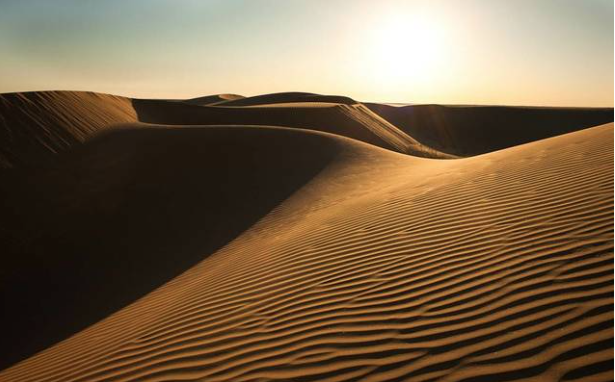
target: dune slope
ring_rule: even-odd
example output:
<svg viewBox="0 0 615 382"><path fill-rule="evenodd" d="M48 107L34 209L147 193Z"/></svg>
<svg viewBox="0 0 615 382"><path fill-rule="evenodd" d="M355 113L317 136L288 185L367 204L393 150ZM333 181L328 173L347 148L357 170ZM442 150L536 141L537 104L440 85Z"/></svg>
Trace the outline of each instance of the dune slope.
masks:
<svg viewBox="0 0 615 382"><path fill-rule="evenodd" d="M613 108L570 108L536 107L476 106L415 105L400 107L367 103L366 106L415 139L436 150L464 157L486 153L607 123L613 122Z"/></svg>
<svg viewBox="0 0 615 382"><path fill-rule="evenodd" d="M345 136L391 150L415 156L445 159L480 154L613 121L613 109L543 108L481 107L449 107L437 105L426 105L399 107L377 104L361 104L347 97L291 92L248 97L231 94L221 94L185 100L141 100L89 92L46 91L0 94L0 169L47 166L56 159L56 155L79 145L92 136L120 124L140 121L153 124L192 125L259 125L311 129Z"/></svg>
<svg viewBox="0 0 615 382"><path fill-rule="evenodd" d="M28 166L30 167L43 165L58 152L63 152L84 141L95 133L114 124L130 122L136 122L136 114L128 98L104 94L87 92L49 91L47 92L35 92L0 94L0 168L7 168Z"/></svg>
<svg viewBox="0 0 615 382"><path fill-rule="evenodd" d="M354 104L358 102L348 97L332 95L324 95L312 93L300 92L283 92L281 93L277 93L267 94L249 97L245 97L240 99L233 99L218 103L216 105L225 106L249 106L282 103L294 103L319 102L345 104Z"/></svg>
<svg viewBox="0 0 615 382"><path fill-rule="evenodd" d="M225 107L205 106L227 100L244 100L240 96L229 94L216 95L181 101L131 99L109 95L85 92L56 92L11 93L0 95L0 168L43 167L55 159L55 155L80 145L89 137L120 124L139 121L154 124L191 125L258 125L302 128L328 132L353 138L385 148L413 155L440 158L453 158L421 144L361 104L330 103L336 101L344 101L345 97L323 96L306 93L285 93L255 97L244 107ZM258 104L268 100L285 100L284 108ZM317 102L321 98L331 102ZM301 99L305 102L292 102Z"/></svg>
<svg viewBox="0 0 615 382"><path fill-rule="evenodd" d="M5 367L53 344L113 313L176 276L234 238L318 173L337 153L335 141L291 130L238 127L221 127L169 129L134 126L107 133L64 155L52 167L0 176L0 237L3 264L0 268L0 293L4 314L0 316L3 343L0 353L0 367Z"/></svg>
<svg viewBox="0 0 615 382"><path fill-rule="evenodd" d="M295 107L219 107L199 106L154 100L133 100L133 105L140 121L155 124L190 125L253 125L280 126L307 129L326 132L348 137L388 149L416 156L438 158L453 158L453 156L439 152L423 145L362 105L330 104L326 106L310 107L301 106Z"/></svg>
<svg viewBox="0 0 615 382"><path fill-rule="evenodd" d="M443 161L406 156L347 139L320 133L304 133L331 141L338 151L317 176L230 244L139 301L61 343L1 373L1 381L168 381L172 380L251 381L287 380L300 381L408 381L611 380L613 353L613 124L609 124L471 158Z"/></svg>
<svg viewBox="0 0 615 382"><path fill-rule="evenodd" d="M215 95L205 96L184 100L185 103L203 106L206 105L213 105L229 101L241 99L246 97L235 94L217 94Z"/></svg>

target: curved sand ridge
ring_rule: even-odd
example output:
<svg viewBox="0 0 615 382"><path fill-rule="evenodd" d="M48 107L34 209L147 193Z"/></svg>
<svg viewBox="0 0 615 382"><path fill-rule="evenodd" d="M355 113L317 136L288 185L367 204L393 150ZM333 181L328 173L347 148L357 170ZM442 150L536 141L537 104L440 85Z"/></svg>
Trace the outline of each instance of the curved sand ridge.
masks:
<svg viewBox="0 0 615 382"><path fill-rule="evenodd" d="M293 107L254 106L243 107L237 106L229 107L199 106L214 99L240 97L235 95L217 95L180 102L176 101L131 99L102 94L79 92L33 92L0 95L0 139L0 168L45 166L57 153L65 151L84 142L88 137L121 123L140 121L153 124L194 125L260 125L302 128L328 132L349 137L392 150L412 155L439 158L454 158L423 145L359 103L351 105L336 103L318 104L315 100L324 99L338 102L340 97L314 95L307 93L286 93L253 97L261 102L274 99L289 101L306 98L309 104L292 102Z"/></svg>
<svg viewBox="0 0 615 382"><path fill-rule="evenodd" d="M300 92L283 92L281 93L276 93L260 95L249 97L244 97L217 103L220 106L246 106L263 105L279 103L309 103L313 102L318 103L327 103L348 104L348 105L357 103L358 102L346 96L324 95L312 93Z"/></svg>
<svg viewBox="0 0 615 382"><path fill-rule="evenodd" d="M1 373L1 381L167 381L176 380L237 381L291 380L296 381L409 381L612 380L613 349L613 140L613 124L609 124L472 158L444 161L408 157L335 136L297 131L297 134L318 135L333 141L342 150L315 178L237 239L179 277L130 306L69 339Z"/></svg>
<svg viewBox="0 0 615 382"><path fill-rule="evenodd" d="M279 107L265 106L237 107L221 107L199 106L155 100L134 100L133 104L141 122L179 125L257 125L290 127L307 129L331 133L355 139L381 147L415 156L450 159L455 156L439 152L423 145L361 104L348 105L342 104L328 104L320 106L301 106L291 107L287 105Z"/></svg>
<svg viewBox="0 0 615 382"><path fill-rule="evenodd" d="M235 94L219 94L215 95L205 96L186 100L182 101L189 104L200 105L214 105L220 103L245 98L243 96Z"/></svg>
<svg viewBox="0 0 615 382"><path fill-rule="evenodd" d="M246 98L233 94L222 94L186 100L140 100L88 92L58 91L0 94L0 168L46 166L60 153L79 145L93 135L121 123L141 121L154 124L193 125L255 125L278 126L311 129L345 136L395 151L421 157L448 158L480 154L613 121L613 109L545 108L480 107L448 107L437 105L425 105L398 107L369 103L364 105L346 97L294 92L270 94Z"/></svg>

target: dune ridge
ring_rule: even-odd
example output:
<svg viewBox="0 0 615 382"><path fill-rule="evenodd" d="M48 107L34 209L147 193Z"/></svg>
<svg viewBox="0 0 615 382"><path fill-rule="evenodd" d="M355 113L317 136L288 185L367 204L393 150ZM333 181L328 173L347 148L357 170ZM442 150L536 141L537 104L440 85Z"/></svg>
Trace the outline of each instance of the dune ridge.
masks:
<svg viewBox="0 0 615 382"><path fill-rule="evenodd" d="M331 101L339 101L337 96L301 95L299 99L308 98L304 103L286 103L286 107L261 106L253 102L246 107L235 106L231 107L206 106L210 101L218 99L243 100L232 95L220 95L203 97L182 102L163 100L142 100L85 92L33 92L4 94L0 114L8 116L0 121L0 138L5 138L0 145L0 166L5 168L18 167L31 167L43 165L54 158L54 154L66 151L84 142L87 138L121 123L140 122L155 124L190 125L255 125L303 128L343 135L385 148L413 155L441 158L453 157L426 147L361 105L348 106L340 103L319 104L315 101L322 98ZM289 101L297 98L294 92L257 97L262 102L271 99Z"/></svg>
<svg viewBox="0 0 615 382"><path fill-rule="evenodd" d="M415 381L598 380L612 380L613 338L613 123L469 158L442 161L404 155L331 134L298 130L294 133L313 136L336 147L336 154L303 186L237 238L178 277L133 304L55 346L0 373L1 381L158 381L181 380L233 381L291 380L300 381ZM270 131L269 138L284 130L253 126L250 130ZM139 125L131 134L148 134Z"/></svg>
<svg viewBox="0 0 615 382"><path fill-rule="evenodd" d="M246 97L240 95L234 94L217 94L215 95L206 96L183 100L185 103L197 105L201 106L208 105L214 105L219 103L223 103L229 101L241 99Z"/></svg>
<svg viewBox="0 0 615 382"><path fill-rule="evenodd" d="M332 95L324 95L312 93L300 92L283 92L281 93L276 93L233 99L218 103L219 106L248 106L263 105L281 103L327 103L346 104L350 105L358 102L349 97Z"/></svg>
<svg viewBox="0 0 615 382"><path fill-rule="evenodd" d="M453 156L434 150L423 145L365 107L358 105L330 104L322 106L291 106L275 107L270 105L265 107L252 106L248 107L224 107L196 106L170 102L143 100L135 100L133 104L138 115L140 121L154 124L191 125L203 124L220 125L255 125L293 127L326 132L348 137L388 149L412 155L439 158L452 158Z"/></svg>
<svg viewBox="0 0 615 382"><path fill-rule="evenodd" d="M431 158L448 159L456 158L456 156L437 151L422 144L393 125L383 118L372 112L365 106L361 104L355 104L353 105L338 105L342 112L360 123L384 141L397 149L396 151L403 153L410 153L418 156Z"/></svg>
<svg viewBox="0 0 615 382"><path fill-rule="evenodd" d="M259 125L311 129L345 136L392 150L416 156L445 159L481 154L613 121L613 109L482 107L449 107L438 105L420 105L400 107L358 102L348 97L296 92L278 93L249 97L232 94L220 94L185 100L143 100L89 92L61 91L0 94L0 169L44 166L56 159L56 155L78 146L91 137L119 124L137 122L178 125Z"/></svg>

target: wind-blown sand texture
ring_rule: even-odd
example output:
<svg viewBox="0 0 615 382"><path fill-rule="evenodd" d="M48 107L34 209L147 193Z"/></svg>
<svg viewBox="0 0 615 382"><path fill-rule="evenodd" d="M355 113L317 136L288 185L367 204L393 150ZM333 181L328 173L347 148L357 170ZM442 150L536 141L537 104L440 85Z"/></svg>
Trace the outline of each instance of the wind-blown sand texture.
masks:
<svg viewBox="0 0 615 382"><path fill-rule="evenodd" d="M589 128L597 119L606 118L603 110L566 110L588 118L572 132L556 127L561 109L539 120L516 128L518 140L532 140L538 134L552 137L517 146L514 139L495 142L508 148L481 155L456 159L409 135L407 130L355 103L316 107L284 107L198 106L177 102L127 99L110 97L118 106L100 105L95 114L130 122L115 126L89 123L87 110L75 108L70 124L55 120L63 109L47 111L36 103L19 105L21 115L51 123L44 131L89 132L52 155L41 132L27 141L2 143L11 167L0 173L2 245L6 250L2 281L6 360L5 367L42 350L0 373L0 381L400 381L612 380L613 341L613 123ZM335 124L341 121L345 130L358 129L364 139L346 137ZM477 131L477 127L447 124L445 131ZM2 121L18 121L15 110L4 108ZM289 102L330 102L314 97ZM48 159L44 165L34 161L43 152ZM453 147L440 138L439 149ZM90 94L68 93L65 99ZM278 94L270 102L281 103Z"/></svg>
<svg viewBox="0 0 615 382"><path fill-rule="evenodd" d="M94 133L113 124L138 121L130 99L110 95L85 92L30 92L28 93L18 93L0 94L0 168L41 165L51 159L51 155L65 150L83 142Z"/></svg>

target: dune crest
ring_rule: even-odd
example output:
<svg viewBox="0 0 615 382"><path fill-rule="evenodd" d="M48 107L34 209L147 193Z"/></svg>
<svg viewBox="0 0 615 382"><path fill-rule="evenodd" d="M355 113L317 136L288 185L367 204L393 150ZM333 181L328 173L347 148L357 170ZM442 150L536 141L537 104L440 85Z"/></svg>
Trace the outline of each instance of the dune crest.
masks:
<svg viewBox="0 0 615 382"><path fill-rule="evenodd" d="M613 121L613 109L484 107L446 107L438 105L424 105L400 107L358 102L347 97L295 92L269 94L251 97L245 97L234 94L221 94L185 100L143 100L89 92L57 91L10 93L0 95L0 169L43 166L56 160L56 154L64 152L80 145L92 136L123 123L140 122L155 124L214 126L223 125L259 125L308 129L341 135L405 154L422 157L445 159L477 155Z"/></svg>
<svg viewBox="0 0 615 382"><path fill-rule="evenodd" d="M272 106L226 107L197 106L178 103L153 100L134 100L133 104L141 122L180 125L202 125L206 124L225 125L248 125L279 126L306 129L327 132L355 139L381 147L411 155L438 158L452 158L453 156L445 154L424 146L403 132L362 105L327 104L320 106L295 106L287 105L278 107Z"/></svg>
<svg viewBox="0 0 615 382"><path fill-rule="evenodd" d="M200 97L184 100L183 102L190 104L198 105L200 106L211 105L241 99L246 97L240 95L234 94L219 94L213 95Z"/></svg>
<svg viewBox="0 0 615 382"><path fill-rule="evenodd" d="M346 96L322 95L313 93L297 92L283 92L240 98L242 99L234 99L218 103L219 106L252 106L273 104L280 103L323 103L350 104L354 104L358 102Z"/></svg>

